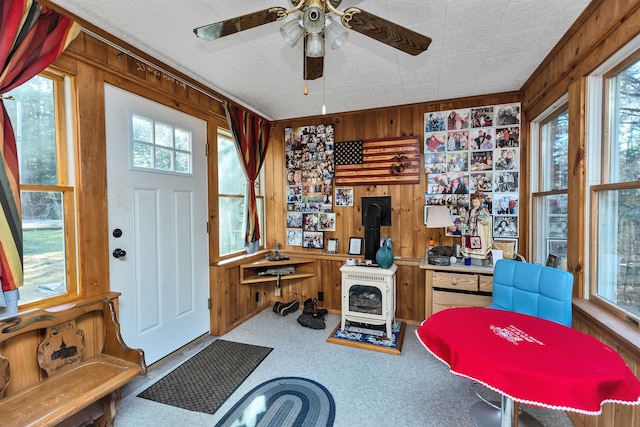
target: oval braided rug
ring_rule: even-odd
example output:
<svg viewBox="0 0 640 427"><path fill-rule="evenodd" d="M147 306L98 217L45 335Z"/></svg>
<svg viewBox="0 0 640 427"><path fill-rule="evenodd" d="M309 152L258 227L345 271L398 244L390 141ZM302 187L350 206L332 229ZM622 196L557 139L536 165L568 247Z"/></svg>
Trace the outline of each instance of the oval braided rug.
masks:
<svg viewBox="0 0 640 427"><path fill-rule="evenodd" d="M312 380L298 377L280 377L262 383L245 395L218 423L215 427L249 426L262 427L333 427L335 416L335 402L329 391L322 385Z"/></svg>

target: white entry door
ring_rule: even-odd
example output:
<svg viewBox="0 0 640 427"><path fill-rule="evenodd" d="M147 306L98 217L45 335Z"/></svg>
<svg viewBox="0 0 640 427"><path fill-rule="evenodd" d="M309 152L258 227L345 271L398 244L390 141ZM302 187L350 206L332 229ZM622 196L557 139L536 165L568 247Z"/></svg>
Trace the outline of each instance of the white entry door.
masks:
<svg viewBox="0 0 640 427"><path fill-rule="evenodd" d="M141 348L145 351L146 360L149 365L209 331L208 297L209 293L207 218L206 123L199 119L111 86L105 84L105 112L107 153L108 209L110 248L110 289L122 293L120 300L120 321L123 338L130 347ZM154 159L147 170L132 167L131 118L133 114L138 121L141 117L150 119L149 134L158 136L156 132L178 129L183 137L191 132L192 173L183 174L154 170ZM170 151L161 146L157 147L138 145L136 151L164 153L165 162L160 161L161 168L166 167L166 158L171 159ZM183 150L177 154L183 167L187 152Z"/></svg>

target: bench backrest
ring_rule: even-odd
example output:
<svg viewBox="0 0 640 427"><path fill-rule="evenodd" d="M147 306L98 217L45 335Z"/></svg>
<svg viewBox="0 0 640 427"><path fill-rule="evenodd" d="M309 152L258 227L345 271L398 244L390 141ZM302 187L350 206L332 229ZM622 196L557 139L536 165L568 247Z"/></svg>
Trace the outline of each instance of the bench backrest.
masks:
<svg viewBox="0 0 640 427"><path fill-rule="evenodd" d="M128 348L123 342L117 317L117 303L118 293L112 292L100 295L45 309L35 309L26 311L12 317L0 319L0 399L4 395L11 395L56 373L79 361L83 361L101 353L107 354L139 364L144 374L146 367L142 350ZM63 344L58 333L64 331L68 338ZM2 378L10 375L10 382L6 385Z"/></svg>

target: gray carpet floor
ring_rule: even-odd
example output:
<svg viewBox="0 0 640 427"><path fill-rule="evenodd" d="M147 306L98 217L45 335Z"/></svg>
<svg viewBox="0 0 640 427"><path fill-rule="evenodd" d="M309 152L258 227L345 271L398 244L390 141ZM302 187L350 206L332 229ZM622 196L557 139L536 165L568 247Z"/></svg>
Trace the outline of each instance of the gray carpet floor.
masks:
<svg viewBox="0 0 640 427"><path fill-rule="evenodd" d="M190 411L139 398L138 394L218 337L202 337L170 356L152 365L148 374L129 383L123 390L123 398L117 405L116 427L143 426L214 426L239 399L253 388L266 381L280 376L297 376L312 379L325 386L332 394L336 403L335 427L437 427L450 426L454 427L473 426L468 409L479 400L472 391L471 381L450 375L448 367L431 356L415 336L415 326L407 326L401 356L392 355L328 343L326 339L341 319L335 314L327 315L327 328L323 330L304 328L295 321L299 312L280 318L269 308L220 338L227 340L275 348L215 414L210 415ZM563 412L527 406L522 407L547 427L572 427L572 423Z"/></svg>

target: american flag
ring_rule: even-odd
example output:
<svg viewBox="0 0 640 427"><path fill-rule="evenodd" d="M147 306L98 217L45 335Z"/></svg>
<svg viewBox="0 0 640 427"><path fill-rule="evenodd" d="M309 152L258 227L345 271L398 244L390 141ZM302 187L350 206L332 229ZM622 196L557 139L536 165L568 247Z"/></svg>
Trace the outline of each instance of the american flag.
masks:
<svg viewBox="0 0 640 427"><path fill-rule="evenodd" d="M336 142L334 148L335 170L335 185L407 184L415 184L420 182L420 146L419 137L412 137Z"/></svg>

